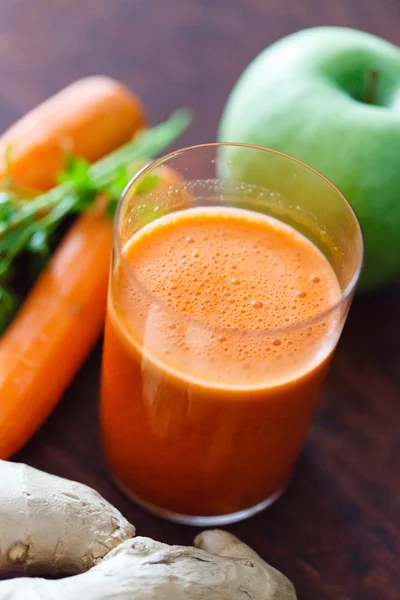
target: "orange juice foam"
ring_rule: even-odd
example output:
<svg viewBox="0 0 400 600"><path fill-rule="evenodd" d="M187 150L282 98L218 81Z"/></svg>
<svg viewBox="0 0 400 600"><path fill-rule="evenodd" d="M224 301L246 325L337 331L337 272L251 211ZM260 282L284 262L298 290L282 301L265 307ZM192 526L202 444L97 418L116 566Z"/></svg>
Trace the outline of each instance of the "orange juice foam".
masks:
<svg viewBox="0 0 400 600"><path fill-rule="evenodd" d="M295 372L307 369L325 358L337 340L337 313L317 323L311 323L304 330L298 325L327 310L339 300L341 292L335 273L323 254L304 236L289 226L271 217L243 209L229 208L193 208L163 217L146 226L125 245L122 255L137 282L132 288L124 319L125 333L132 343L142 343L170 368L184 371L185 375L217 384L233 386L270 386L297 376ZM137 321L128 317L134 305L136 314L139 308L147 322L143 340L137 339Z"/></svg>

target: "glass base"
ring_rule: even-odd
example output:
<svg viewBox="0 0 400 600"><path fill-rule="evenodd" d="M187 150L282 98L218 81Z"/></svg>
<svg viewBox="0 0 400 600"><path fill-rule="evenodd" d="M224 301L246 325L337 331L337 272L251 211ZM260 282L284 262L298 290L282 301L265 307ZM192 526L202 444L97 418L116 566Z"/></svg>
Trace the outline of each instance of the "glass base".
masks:
<svg viewBox="0 0 400 600"><path fill-rule="evenodd" d="M249 508L228 514L213 516L197 516L178 513L160 507L144 500L127 489L118 479L114 477L115 482L124 494L134 502L149 512L157 516L176 523L194 526L200 526L205 527L226 525L249 518L262 511L276 502L286 490L287 486L284 486L272 494L267 498L261 502Z"/></svg>

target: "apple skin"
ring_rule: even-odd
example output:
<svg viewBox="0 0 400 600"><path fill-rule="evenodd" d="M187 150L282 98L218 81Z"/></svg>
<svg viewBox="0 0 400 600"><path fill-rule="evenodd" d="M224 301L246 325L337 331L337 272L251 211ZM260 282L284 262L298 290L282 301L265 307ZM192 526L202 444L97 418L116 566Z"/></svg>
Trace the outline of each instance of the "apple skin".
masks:
<svg viewBox="0 0 400 600"><path fill-rule="evenodd" d="M364 267L360 284L361 289L374 288L395 278L400 272L400 49L386 41L361 31L336 27L319 27L301 31L278 41L261 53L241 75L229 98L222 117L219 134L220 141L254 144L277 150L297 158L323 174L337 186L351 203L360 221L364 236L365 250ZM360 100L365 89L365 77L368 70L378 71L375 104L368 104ZM241 171L241 157L239 149L231 155L233 173ZM263 186L263 172L258 172L259 184Z"/></svg>

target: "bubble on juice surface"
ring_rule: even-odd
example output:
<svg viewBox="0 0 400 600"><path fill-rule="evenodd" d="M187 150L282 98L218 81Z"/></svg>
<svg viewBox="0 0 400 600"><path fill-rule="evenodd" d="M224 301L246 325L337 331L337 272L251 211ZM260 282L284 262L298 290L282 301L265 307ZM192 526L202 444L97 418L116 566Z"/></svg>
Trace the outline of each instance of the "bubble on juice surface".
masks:
<svg viewBox="0 0 400 600"><path fill-rule="evenodd" d="M263 307L263 303L259 300L253 300L251 303L252 307L258 309L259 309Z"/></svg>

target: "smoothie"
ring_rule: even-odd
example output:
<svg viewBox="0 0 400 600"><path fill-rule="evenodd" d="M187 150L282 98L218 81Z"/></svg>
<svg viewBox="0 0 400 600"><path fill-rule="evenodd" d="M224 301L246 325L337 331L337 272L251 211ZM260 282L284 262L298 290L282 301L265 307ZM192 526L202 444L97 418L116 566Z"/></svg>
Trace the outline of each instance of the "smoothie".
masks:
<svg viewBox="0 0 400 600"><path fill-rule="evenodd" d="M103 444L107 460L116 479L131 496L148 505L181 514L210 516L229 514L257 505L282 490L290 477L317 402L320 388L341 329L339 309L331 309L340 299L341 291L335 272L320 250L298 231L271 217L240 208L216 207L196 207L166 215L140 229L125 245L111 275L104 351L101 412Z"/></svg>

